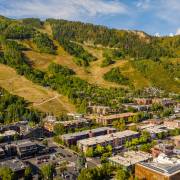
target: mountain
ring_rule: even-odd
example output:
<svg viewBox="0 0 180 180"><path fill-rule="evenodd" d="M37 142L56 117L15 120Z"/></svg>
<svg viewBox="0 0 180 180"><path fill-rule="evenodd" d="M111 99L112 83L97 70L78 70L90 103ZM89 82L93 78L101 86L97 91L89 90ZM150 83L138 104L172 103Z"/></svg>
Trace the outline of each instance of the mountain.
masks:
<svg viewBox="0 0 180 180"><path fill-rule="evenodd" d="M42 21L36 18L29 18L18 20L11 19L1 16L0 19L0 73L0 86L15 94L23 97L34 104L32 105L46 112L53 111L54 107L52 104L56 104L64 112L72 111L76 108L83 112L89 101L96 103L114 106L118 106L118 103L114 103L116 99L120 104L122 101L122 97L126 97L129 93L132 96L146 88L154 87L167 93L169 92L180 93L180 36L168 37L154 37L140 31L130 31L111 29L103 26L63 20L49 19ZM32 91L23 92L23 88L27 88L31 84ZM41 94L43 98L34 97L34 92ZM17 77L15 82L10 78L10 73ZM14 90L12 88L14 82ZM6 75L9 71L9 76ZM48 99L46 94L49 94ZM56 103L51 102L56 100Z"/></svg>

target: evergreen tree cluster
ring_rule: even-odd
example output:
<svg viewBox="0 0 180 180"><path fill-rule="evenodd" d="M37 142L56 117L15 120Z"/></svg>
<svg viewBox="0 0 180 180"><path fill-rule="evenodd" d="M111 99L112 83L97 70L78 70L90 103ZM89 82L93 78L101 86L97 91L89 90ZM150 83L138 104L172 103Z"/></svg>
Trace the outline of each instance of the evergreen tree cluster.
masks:
<svg viewBox="0 0 180 180"><path fill-rule="evenodd" d="M115 82L119 84L123 84L126 85L130 82L129 81L126 77L123 76L120 70L120 68L116 67L118 68L113 68L108 72L105 74L104 75L104 79L108 81Z"/></svg>
<svg viewBox="0 0 180 180"><path fill-rule="evenodd" d="M61 36L57 38L59 39L58 40L65 50L66 51L71 55L75 56L76 57L75 62L77 65L82 66L88 66L90 61L95 61L97 58L93 56L88 52L80 45L65 38Z"/></svg>
<svg viewBox="0 0 180 180"><path fill-rule="evenodd" d="M36 45L38 49L41 53L44 53L55 54L56 47L54 46L53 41L49 38L47 34L40 33L36 33L33 38L33 41Z"/></svg>
<svg viewBox="0 0 180 180"><path fill-rule="evenodd" d="M15 68L18 74L23 75L28 79L35 83L44 86L48 86L57 91L61 94L66 95L71 101L71 102L75 104L79 110L79 112L86 112L87 108L88 102L91 101L97 104L108 105L115 108L121 104L119 98L125 95L126 90L120 89L114 89L116 88L108 89L102 88L92 85L81 79L73 75L74 73L72 70L62 66L54 64L51 64L48 69L48 72L43 72L37 69L33 69L29 64L27 60L19 49L12 46L8 46L8 51L6 48L6 43L11 43L11 40L4 40L3 44L3 53L0 58L0 63L2 63ZM15 46L17 45L13 43Z"/></svg>
<svg viewBox="0 0 180 180"><path fill-rule="evenodd" d="M0 89L0 124L7 124L20 121L25 120L31 121L37 123L40 121L41 115L40 113L32 109L28 109L28 104L23 98L13 95L10 94L5 90L1 88Z"/></svg>
<svg viewBox="0 0 180 180"><path fill-rule="evenodd" d="M54 38L58 40L60 36L61 37L65 38L65 39L70 41L84 43L84 42L89 43L95 45L101 45L107 47L119 48L124 54L137 59L145 58L148 59L155 59L159 58L163 56L173 57L175 55L168 48L161 46L161 45L158 40L152 37L148 36L148 40L140 38L138 34L132 32L116 30L114 29L109 29L106 27L97 25L81 23L82 22L74 22L63 20L48 19L47 21L51 24L53 31Z"/></svg>

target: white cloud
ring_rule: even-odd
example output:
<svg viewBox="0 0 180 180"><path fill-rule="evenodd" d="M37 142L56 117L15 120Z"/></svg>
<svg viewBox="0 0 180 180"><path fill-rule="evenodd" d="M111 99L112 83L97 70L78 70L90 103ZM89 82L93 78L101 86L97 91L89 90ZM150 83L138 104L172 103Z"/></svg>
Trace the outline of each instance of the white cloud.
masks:
<svg viewBox="0 0 180 180"><path fill-rule="evenodd" d="M157 37L160 37L160 33L155 33L156 38Z"/></svg>
<svg viewBox="0 0 180 180"><path fill-rule="evenodd" d="M172 37L175 35L172 33L170 33L169 36Z"/></svg>
<svg viewBox="0 0 180 180"><path fill-rule="evenodd" d="M136 3L136 7L141 9L145 10L149 9L151 4L149 3L152 1L148 0L138 0Z"/></svg>
<svg viewBox="0 0 180 180"><path fill-rule="evenodd" d="M73 19L77 19L75 18L81 19L84 17L94 17L98 15L119 14L127 14L128 12L127 7L122 3L116 0L111 0L107 1L101 0L14 0L7 0L1 0L0 3L0 14L7 16L20 18L23 17L31 17L54 18Z"/></svg>
<svg viewBox="0 0 180 180"><path fill-rule="evenodd" d="M180 29L179 27L176 31L176 35L180 35Z"/></svg>
<svg viewBox="0 0 180 180"><path fill-rule="evenodd" d="M155 9L157 10L157 16L163 20L168 22L172 24L172 23L175 24L179 23L180 11L180 1L178 0L159 0L155 2L157 3L153 5L157 6L156 7Z"/></svg>

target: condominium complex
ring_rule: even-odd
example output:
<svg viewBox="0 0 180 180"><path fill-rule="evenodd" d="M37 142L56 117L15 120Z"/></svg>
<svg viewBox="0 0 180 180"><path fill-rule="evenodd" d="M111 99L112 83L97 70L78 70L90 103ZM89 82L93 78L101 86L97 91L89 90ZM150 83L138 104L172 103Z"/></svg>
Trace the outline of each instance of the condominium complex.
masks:
<svg viewBox="0 0 180 180"><path fill-rule="evenodd" d="M0 163L0 168L2 167L6 167L10 168L15 175L16 179L21 179L24 175L26 167L27 167L29 166L22 161L18 159L11 159L13 160L8 160L1 162Z"/></svg>
<svg viewBox="0 0 180 180"><path fill-rule="evenodd" d="M62 121L58 121L54 118L53 117L51 118L50 119L51 115L48 119L47 117L46 120L44 122L44 129L50 132L53 132L54 130L54 128L56 124L60 124L64 126L64 128L74 128L86 126L92 124L92 121L88 119L83 118L79 118L74 120Z"/></svg>
<svg viewBox="0 0 180 180"><path fill-rule="evenodd" d="M100 127L102 128L98 128L90 130L83 131L75 133L67 134L62 135L61 138L66 145L69 145L76 144L78 140L86 139L88 138L104 135L116 132L116 129L115 128L107 127Z"/></svg>
<svg viewBox="0 0 180 180"><path fill-rule="evenodd" d="M131 140L131 139L139 137L139 133L134 131L129 130L125 130L127 131L118 132L101 136L91 138L78 141L78 145L79 149L80 149L84 152L86 152L87 149L91 147L94 148L98 145L98 144L103 146L110 145L114 148L118 148L122 147L125 143L127 141Z"/></svg>
<svg viewBox="0 0 180 180"><path fill-rule="evenodd" d="M174 148L173 144L167 144L161 143L156 145L152 148L151 149L151 150L153 157L158 157L159 155L159 154L163 153L167 155L172 155L173 154L173 150Z"/></svg>
<svg viewBox="0 0 180 180"><path fill-rule="evenodd" d="M140 162L144 162L152 159L152 155L151 154L140 151L128 151L126 152L125 152L121 155L117 155L109 158L109 162L113 165L118 166L122 166L126 168L130 168L134 166L136 163Z"/></svg>
<svg viewBox="0 0 180 180"><path fill-rule="evenodd" d="M164 126L165 126L169 129L171 129L180 128L180 120L165 120L164 122Z"/></svg>
<svg viewBox="0 0 180 180"><path fill-rule="evenodd" d="M105 116L101 116L96 119L96 122L104 125L111 125L113 121L117 120L122 119L126 121L127 121L129 117L132 117L138 114L134 113L133 113L127 112L129 113L115 114Z"/></svg>
<svg viewBox="0 0 180 180"><path fill-rule="evenodd" d="M152 99L150 98L136 98L135 101L137 104L142 105L148 105L152 104Z"/></svg>

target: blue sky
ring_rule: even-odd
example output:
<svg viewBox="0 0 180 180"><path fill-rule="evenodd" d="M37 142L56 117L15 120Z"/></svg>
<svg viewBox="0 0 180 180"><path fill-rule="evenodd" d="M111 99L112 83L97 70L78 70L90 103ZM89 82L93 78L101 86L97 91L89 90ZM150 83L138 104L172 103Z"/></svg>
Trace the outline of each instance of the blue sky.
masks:
<svg viewBox="0 0 180 180"><path fill-rule="evenodd" d="M0 0L0 14L9 17L13 18L34 17L38 17L42 19L49 18L57 18L71 20L76 20L98 24L104 25L113 28L124 29L137 30L141 30L153 35L156 34L164 35L168 35L171 33L176 34L180 34L180 0Z"/></svg>

